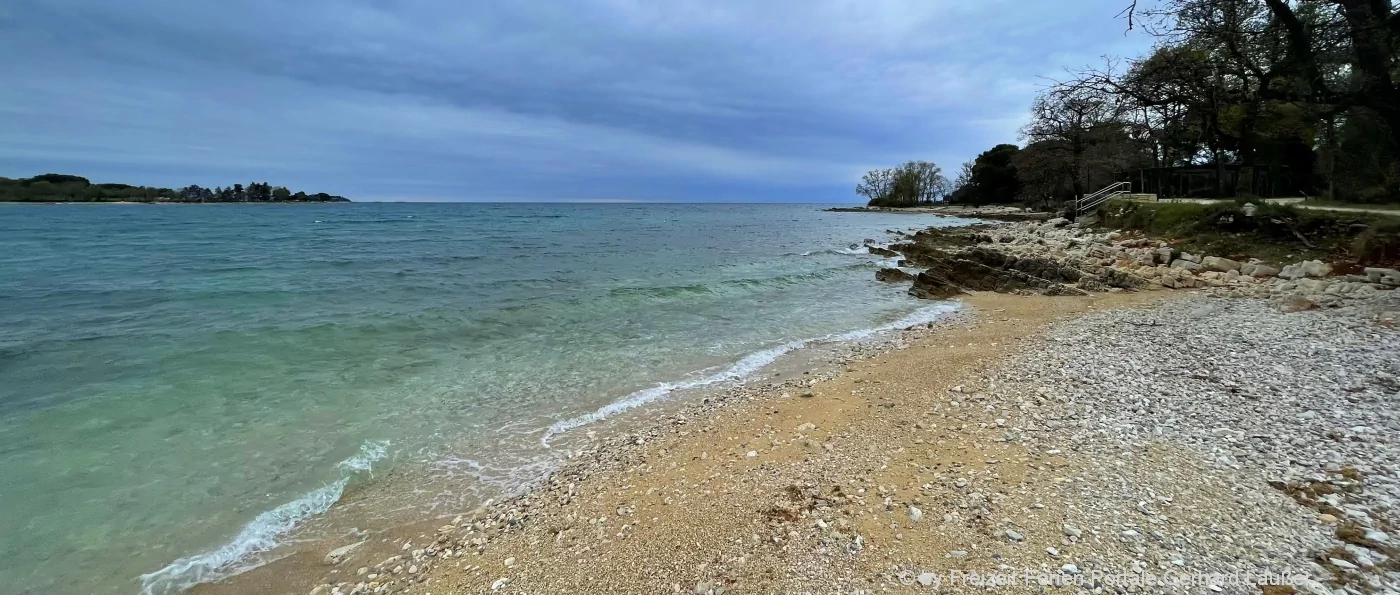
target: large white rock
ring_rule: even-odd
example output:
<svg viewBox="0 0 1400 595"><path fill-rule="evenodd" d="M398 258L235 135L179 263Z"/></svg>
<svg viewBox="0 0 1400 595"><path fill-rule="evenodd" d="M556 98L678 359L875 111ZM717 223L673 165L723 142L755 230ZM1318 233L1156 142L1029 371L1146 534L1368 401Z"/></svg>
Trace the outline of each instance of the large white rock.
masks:
<svg viewBox="0 0 1400 595"><path fill-rule="evenodd" d="M1302 269L1306 276L1316 278L1324 278L1331 274L1332 270L1331 266L1320 261L1315 260L1301 262Z"/></svg>
<svg viewBox="0 0 1400 595"><path fill-rule="evenodd" d="M1200 270L1202 266L1195 262L1183 259L1177 259L1171 263L1171 268L1182 269L1192 271Z"/></svg>
<svg viewBox="0 0 1400 595"><path fill-rule="evenodd" d="M1255 264L1251 276L1258 277L1272 277L1280 275L1280 271L1278 268L1262 263Z"/></svg>
<svg viewBox="0 0 1400 595"><path fill-rule="evenodd" d="M1239 262L1221 257L1207 256L1202 259L1201 264L1208 270L1221 272L1236 271L1240 270L1241 266Z"/></svg>

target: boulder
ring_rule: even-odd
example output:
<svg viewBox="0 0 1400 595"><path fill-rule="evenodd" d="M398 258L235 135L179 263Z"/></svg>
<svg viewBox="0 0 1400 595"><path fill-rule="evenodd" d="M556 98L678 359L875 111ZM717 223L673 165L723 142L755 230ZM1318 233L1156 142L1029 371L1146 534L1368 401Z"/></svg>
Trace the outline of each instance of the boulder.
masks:
<svg viewBox="0 0 1400 595"><path fill-rule="evenodd" d="M1190 262L1199 263L1201 262L1201 258L1199 255L1195 255L1188 253L1182 252L1180 256L1180 260L1185 260Z"/></svg>
<svg viewBox="0 0 1400 595"><path fill-rule="evenodd" d="M910 295L920 299L940 300L949 298L964 293L962 289L945 276L933 271L923 271L915 277L913 286L907 291Z"/></svg>
<svg viewBox="0 0 1400 595"><path fill-rule="evenodd" d="M1237 271L1241 268L1241 263L1225 258L1210 256L1202 258L1201 265L1207 270L1220 272Z"/></svg>
<svg viewBox="0 0 1400 595"><path fill-rule="evenodd" d="M1248 276L1252 276L1257 268L1258 264L1253 262L1242 263L1238 271L1241 275Z"/></svg>
<svg viewBox="0 0 1400 595"><path fill-rule="evenodd" d="M1363 270L1369 283L1379 284L1393 287L1400 286L1400 272L1395 269L1385 268L1378 268L1368 267Z"/></svg>
<svg viewBox="0 0 1400 595"><path fill-rule="evenodd" d="M1293 280L1302 278L1306 276L1306 274L1301 265L1297 264L1292 265L1286 265L1278 274L1279 277L1287 280Z"/></svg>
<svg viewBox="0 0 1400 595"><path fill-rule="evenodd" d="M875 277L877 281L888 282L893 283L911 281L914 279L914 275L896 268L882 268L876 272Z"/></svg>
<svg viewBox="0 0 1400 595"><path fill-rule="evenodd" d="M1278 268L1265 264L1261 263L1254 265L1253 271L1249 274L1254 277L1272 277L1280 275L1280 271Z"/></svg>
<svg viewBox="0 0 1400 595"><path fill-rule="evenodd" d="M1332 270L1331 266L1320 261L1315 260L1301 262L1302 270L1307 277L1320 278L1324 278L1331 274Z"/></svg>
<svg viewBox="0 0 1400 595"><path fill-rule="evenodd" d="M1169 247L1163 247L1156 250L1156 257L1155 261L1160 264L1169 265L1172 261L1176 259L1177 251Z"/></svg>
<svg viewBox="0 0 1400 595"><path fill-rule="evenodd" d="M1057 217L1058 218L1053 218L1046 221L1046 224L1056 228L1066 227L1070 222L1067 218Z"/></svg>
<svg viewBox="0 0 1400 595"><path fill-rule="evenodd" d="M897 257L901 255L896 251L872 245L868 245L867 250L872 254L890 258Z"/></svg>
<svg viewBox="0 0 1400 595"><path fill-rule="evenodd" d="M1201 264L1182 258L1184 259L1177 259L1170 264L1171 268L1182 269L1190 271L1196 271L1202 268ZM1185 253L1183 256L1187 256Z"/></svg>

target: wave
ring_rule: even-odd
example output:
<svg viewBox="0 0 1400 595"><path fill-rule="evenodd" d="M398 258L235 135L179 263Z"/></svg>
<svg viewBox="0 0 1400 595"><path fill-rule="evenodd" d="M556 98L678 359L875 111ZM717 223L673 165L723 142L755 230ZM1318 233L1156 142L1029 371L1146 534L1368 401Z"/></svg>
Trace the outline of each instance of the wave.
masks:
<svg viewBox="0 0 1400 595"><path fill-rule="evenodd" d="M389 443L385 441L373 441L362 444L357 454L337 464L336 468L341 474L340 479L304 494L292 501L260 514L245 526L235 538L217 549L176 560L160 570L139 576L142 586L140 595L162 595L179 592L200 583L211 582L246 569L245 565L250 557L270 551L277 545L278 539L306 520L323 513L338 501L351 481L363 475L372 475L372 464L387 457Z"/></svg>
<svg viewBox="0 0 1400 595"><path fill-rule="evenodd" d="M884 325L785 343L778 346L748 354L732 365L717 373L692 380L662 383L655 386L637 391L587 414L554 423L545 431L540 440L542 446L549 449L549 440L553 437L567 431L605 420L619 414L661 399L679 390L704 387L732 381L741 381L788 353L815 344L864 340L884 332L927 324L961 308L959 303L948 302L920 309L904 317Z"/></svg>

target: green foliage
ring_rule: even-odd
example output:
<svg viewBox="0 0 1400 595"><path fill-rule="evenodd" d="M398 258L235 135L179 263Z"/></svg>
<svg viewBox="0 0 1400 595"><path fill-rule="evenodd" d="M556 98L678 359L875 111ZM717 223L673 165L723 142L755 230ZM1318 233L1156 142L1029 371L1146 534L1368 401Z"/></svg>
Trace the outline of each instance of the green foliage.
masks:
<svg viewBox="0 0 1400 595"><path fill-rule="evenodd" d="M1148 203L1133 201L1113 201L1100 210L1099 227L1141 231L1151 235L1179 241L1185 250L1237 258L1251 256L1279 261L1317 258L1355 261L1361 263L1394 262L1400 255L1400 219L1368 213L1312 210L1265 202L1253 202L1254 216L1247 215L1245 205L1251 201L1239 200L1230 202L1198 203Z"/></svg>
<svg viewBox="0 0 1400 595"><path fill-rule="evenodd" d="M970 205L1007 204L1016 202L1020 193L1021 181L1018 176L1015 160L1020 150L1015 144L1000 144L981 154L975 159L967 176L967 182L955 190L950 197L951 202Z"/></svg>
<svg viewBox="0 0 1400 595"><path fill-rule="evenodd" d="M269 184L260 182L249 184L246 189L240 183L228 188L207 189L197 186L189 186L178 190L113 183L93 184L84 177L56 174L45 174L20 180L0 177L0 202L285 202L350 202L345 198L324 193L308 195L301 191L294 195L284 187L273 188Z"/></svg>

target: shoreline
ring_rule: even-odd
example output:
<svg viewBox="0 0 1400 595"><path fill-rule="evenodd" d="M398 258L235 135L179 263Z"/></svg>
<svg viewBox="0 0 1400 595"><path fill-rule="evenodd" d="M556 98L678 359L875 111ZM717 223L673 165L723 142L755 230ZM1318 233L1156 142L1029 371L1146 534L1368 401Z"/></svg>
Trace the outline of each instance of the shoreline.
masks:
<svg viewBox="0 0 1400 595"><path fill-rule="evenodd" d="M1287 547L1270 555L1305 567L1294 586L1319 594L1329 572L1354 581L1347 566L1387 569L1367 556L1392 551L1377 541L1347 542L1341 529L1362 526L1383 537L1390 521L1348 515L1337 535L1346 547L1379 549L1331 554L1320 567L1307 558L1327 548L1327 526L1343 516L1339 501L1316 502L1273 484L1310 486L1333 478L1302 473L1251 475L1250 507L1266 506L1274 515L1217 504L1219 487L1241 482L1239 463L1201 457L1194 444L1153 439L1120 447L1067 434L1065 422L1047 422L1028 411L1023 392L1017 407L987 405L983 414L967 408L971 402L991 401L999 369L1033 367L1026 359L1039 348L1041 360L1055 357L1054 336L1110 314L1148 319L1131 327L1156 326L1157 315L1182 316L1180 302L1203 312L1219 311L1217 296L1266 297L1214 278L1194 278L1175 287L1202 291L1126 291L1049 296L973 293L958 321L899 331L879 348L858 349L796 378L755 380L704 398L678 399L625 431L622 423L602 425L569 453L569 461L537 486L444 523L445 516L327 543L301 544L275 562L189 592L207 595L246 593L552 592L582 590L637 593L670 592L774 592L781 589L827 592L838 583L855 592L924 583L929 569L979 568L990 573L1006 565L1007 554L978 555L1029 539L1050 544L1038 557L1018 561L1061 576L1105 565L1088 557L1060 565L1061 551L1087 545L1079 527L1099 521L1080 517L1065 490L1082 487L1083 477L1102 476L1115 448L1142 449L1143 459L1224 483L1191 495L1231 518L1249 519L1280 532ZM1309 316L1341 316L1363 305L1393 300L1393 291L1351 296ZM1048 395L1078 389L1074 377L1053 377L1038 389L1032 407L1059 408ZM1230 299L1225 310L1253 308L1256 315L1287 317L1263 299ZM1134 479L1166 492L1180 477L1136 469ZM1144 532L1137 522L1125 519L1119 543L1137 543ZM915 536L925 515L945 518L933 535ZM972 544L948 545L948 528L961 525L958 535L976 534ZM1128 511L1159 523L1149 498ZM995 496L963 490L968 483L990 480ZM1140 575L1152 567L1120 557L1118 565ZM874 566L860 552L879 550L888 566ZM939 479L920 488L909 467ZM1181 554L1173 554L1158 569L1173 569ZM1041 519L1048 508L1050 525L1011 518ZM1279 283L1275 296L1300 289ZM1394 313L1380 312L1375 320L1394 322ZM1095 456L1072 461L1066 450ZM908 458L923 450L932 463ZM1092 524L1095 547L1104 535ZM1045 448L1048 440L1071 448ZM1130 367L1119 378L1137 378ZM1091 346L1104 335L1079 342Z"/></svg>
<svg viewBox="0 0 1400 595"><path fill-rule="evenodd" d="M586 481L590 477L617 473L646 452L656 440L683 440L692 436L686 427L705 416L741 416L777 403L800 408L816 401L816 397L805 397L850 375L847 368L874 363L908 350L973 333L984 333L991 318L1009 319L1005 314L1024 305L1032 307L1020 316L1091 312L1101 304L1134 304L1170 299L1171 295L1105 294L1089 298L1066 297L1040 298L984 293L966 297L963 308L936 322L893 331L893 335L873 343L845 343L828 345L830 353L816 355L817 362L806 370L790 368L775 378L772 373L784 366L767 366L749 382L703 394L686 395L658 406L659 411L635 411L635 419L626 419L632 411L607 420L596 429L581 429L589 438L569 452L569 461L536 484L456 518L465 528L474 519L496 522L492 525L512 527L522 524L537 501L559 497L561 488L568 502L568 484L564 478ZM329 540L318 543L290 543L274 561L216 582L196 585L186 592L197 595L230 595L252 591L263 593L307 593L339 574L352 584L375 572L357 574L358 568L398 556L418 564L390 564L386 576L398 565L404 578L430 577L432 549L442 553L455 549L443 544L433 548L436 537L452 533L440 531L449 514L367 533L351 539ZM345 546L355 546L347 562L327 566L325 556ZM459 546L450 558L466 555ZM323 587L319 594L330 595L332 589ZM983 345L995 350L998 341ZM1032 303L1043 299L1054 305Z"/></svg>

